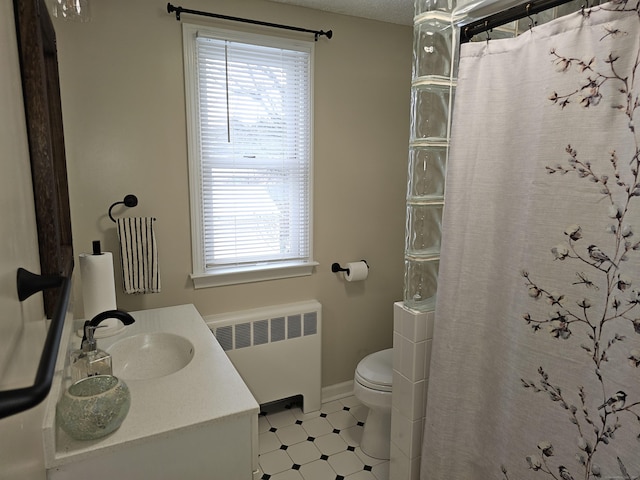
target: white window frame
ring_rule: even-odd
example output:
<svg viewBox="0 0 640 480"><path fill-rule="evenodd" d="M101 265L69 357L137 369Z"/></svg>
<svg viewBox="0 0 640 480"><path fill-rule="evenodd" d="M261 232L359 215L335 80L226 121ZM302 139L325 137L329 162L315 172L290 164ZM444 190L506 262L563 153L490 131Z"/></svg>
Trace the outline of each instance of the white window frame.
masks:
<svg viewBox="0 0 640 480"><path fill-rule="evenodd" d="M187 129L191 219L193 272L191 276L195 289L311 275L317 263L313 259L313 137L311 133L309 159L309 255L307 260L300 260L226 267L205 268L203 214L201 207L201 187L202 183L200 161L199 120L199 103L197 85L197 72L196 39L198 35L210 37L222 38L234 41L287 49L304 49L309 51L310 59L310 128L313 133L313 43L275 37L247 33L184 23L183 28L183 39Z"/></svg>

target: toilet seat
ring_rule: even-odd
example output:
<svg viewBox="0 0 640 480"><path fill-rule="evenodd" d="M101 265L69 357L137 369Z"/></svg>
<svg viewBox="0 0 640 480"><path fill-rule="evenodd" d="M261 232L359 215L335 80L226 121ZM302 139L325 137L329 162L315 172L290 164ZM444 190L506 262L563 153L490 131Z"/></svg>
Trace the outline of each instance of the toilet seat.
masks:
<svg viewBox="0 0 640 480"><path fill-rule="evenodd" d="M385 350L373 353L367 356L360 361L356 369L355 376L355 380L363 386L375 390L383 392L392 392L392 349Z"/></svg>

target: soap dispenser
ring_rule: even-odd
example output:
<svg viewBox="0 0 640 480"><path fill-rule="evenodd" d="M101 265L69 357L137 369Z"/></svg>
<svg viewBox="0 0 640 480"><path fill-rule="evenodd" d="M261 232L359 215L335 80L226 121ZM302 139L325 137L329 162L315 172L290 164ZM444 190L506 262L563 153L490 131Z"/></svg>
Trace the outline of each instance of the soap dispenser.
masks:
<svg viewBox="0 0 640 480"><path fill-rule="evenodd" d="M97 348L97 343L94 337L95 329L100 327L91 325L89 320L84 323L84 334L80 350L73 351L70 360L72 381L75 382L84 378L97 375L112 375L112 362L111 355L104 351Z"/></svg>
<svg viewBox="0 0 640 480"><path fill-rule="evenodd" d="M100 323L108 318L118 318L125 326L134 323L133 317L128 313L118 310L108 310L97 315L91 320L85 321L83 329L83 337L81 345L81 349L73 351L70 357L70 365L72 381L75 382L90 376L101 375L112 375L112 360L111 355L104 351L97 348L97 343L94 334Z"/></svg>

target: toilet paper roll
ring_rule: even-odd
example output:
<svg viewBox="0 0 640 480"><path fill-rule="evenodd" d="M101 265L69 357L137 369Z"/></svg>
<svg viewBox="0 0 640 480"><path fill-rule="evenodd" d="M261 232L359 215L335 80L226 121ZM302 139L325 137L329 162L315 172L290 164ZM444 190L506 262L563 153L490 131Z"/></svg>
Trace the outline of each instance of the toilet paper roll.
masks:
<svg viewBox="0 0 640 480"><path fill-rule="evenodd" d="M368 276L369 271L369 267L365 261L361 261L357 262L352 262L347 264L346 267L348 271L344 273L344 277L348 282L359 281L365 280Z"/></svg>
<svg viewBox="0 0 640 480"><path fill-rule="evenodd" d="M79 258L85 319L90 319L99 313L104 311L116 309L116 298L114 277L113 258L111 252L103 252L100 254L80 254ZM104 336L108 330L117 329L121 326L120 322L116 319L107 319L100 324L102 328L96 331L96 337Z"/></svg>

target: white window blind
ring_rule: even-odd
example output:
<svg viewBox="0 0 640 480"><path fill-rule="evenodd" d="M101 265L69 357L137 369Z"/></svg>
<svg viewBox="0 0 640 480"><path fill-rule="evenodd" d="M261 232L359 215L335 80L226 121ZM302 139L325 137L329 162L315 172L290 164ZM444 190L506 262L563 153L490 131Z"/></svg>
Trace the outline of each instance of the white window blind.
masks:
<svg viewBox="0 0 640 480"><path fill-rule="evenodd" d="M203 273L240 268L290 262L309 262L311 253L311 54L309 46L274 46L255 41L239 41L220 34L204 34L199 29L194 38L194 100L191 104L198 112L189 119L197 121L196 157L199 197L199 209Z"/></svg>

